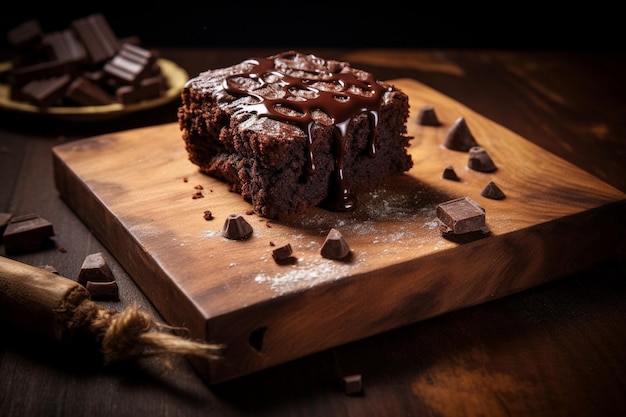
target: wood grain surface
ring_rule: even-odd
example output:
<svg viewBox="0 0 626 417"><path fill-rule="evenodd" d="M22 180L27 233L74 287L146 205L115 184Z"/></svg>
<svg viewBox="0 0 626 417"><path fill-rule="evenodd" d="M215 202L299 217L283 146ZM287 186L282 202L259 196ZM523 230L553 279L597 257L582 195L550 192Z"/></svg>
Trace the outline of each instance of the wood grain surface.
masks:
<svg viewBox="0 0 626 417"><path fill-rule="evenodd" d="M409 94L412 111L408 133L414 137L410 150L415 164L412 170L387 187L361 196L361 206L355 213L339 214L316 209L304 215L276 221L245 215L255 229L251 240L230 242L219 234L225 218L232 213L246 213L251 207L222 183L199 173L186 157L178 126L174 123L105 134L53 148L55 182L61 196L110 251L170 324L187 327L193 336L227 345L224 360L213 363L193 363L208 383L221 382L424 319L508 295L593 266L623 250L626 225L623 215L626 194L430 87L410 79L397 79L392 82ZM436 224L435 207L438 203L468 195L485 208L490 235L482 239L461 243L442 238ZM467 154L441 147L445 133L456 119L463 116L478 142L488 151L499 170L485 174L467 168ZM319 256L320 245L331 226L341 230L354 252L349 262L330 261ZM294 265L277 265L271 258L272 245L291 244L299 261ZM434 106L443 125L436 128L417 125L415 118L418 109L426 103ZM505 200L490 200L480 196L481 189L492 180L507 194ZM456 182L441 179L442 170L452 164L462 181ZM205 209L213 212L213 221L203 219ZM203 198L191 198L201 185Z"/></svg>

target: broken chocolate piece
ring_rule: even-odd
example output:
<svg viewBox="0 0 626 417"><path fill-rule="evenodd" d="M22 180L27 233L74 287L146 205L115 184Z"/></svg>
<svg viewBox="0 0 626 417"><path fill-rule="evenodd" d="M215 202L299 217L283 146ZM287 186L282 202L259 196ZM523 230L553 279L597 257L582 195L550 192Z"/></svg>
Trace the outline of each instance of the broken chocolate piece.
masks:
<svg viewBox="0 0 626 417"><path fill-rule="evenodd" d="M272 251L272 255L275 261L279 264L295 263L295 257L292 256L293 252L292 248L290 244L286 244L286 245L276 248Z"/></svg>
<svg viewBox="0 0 626 417"><path fill-rule="evenodd" d="M445 137L443 145L447 148L453 150L465 152L469 151L473 147L478 145L476 140L470 130L464 117L459 117L450 128Z"/></svg>
<svg viewBox="0 0 626 417"><path fill-rule="evenodd" d="M492 181L490 181L483 189L480 194L482 197L498 200L504 199L505 195L503 191Z"/></svg>
<svg viewBox="0 0 626 417"><path fill-rule="evenodd" d="M69 62L85 63L87 60L87 54L82 44L77 40L73 31L69 29L45 34L43 38L43 44L49 48L52 54L51 59L60 61Z"/></svg>
<svg viewBox="0 0 626 417"><path fill-rule="evenodd" d="M12 253L27 252L42 249L46 244L51 242L50 238L54 236L54 231L51 223L34 213L12 217L9 221L3 234L3 240L6 253Z"/></svg>
<svg viewBox="0 0 626 417"><path fill-rule="evenodd" d="M31 81L21 88L18 95L22 101L26 101L42 109L46 109L56 102L63 98L71 80L70 75L66 74L59 76L46 79L39 79Z"/></svg>
<svg viewBox="0 0 626 417"><path fill-rule="evenodd" d="M445 179L455 181L460 181L460 179L454 169L451 165L448 165L444 170L442 174L442 178Z"/></svg>
<svg viewBox="0 0 626 417"><path fill-rule="evenodd" d="M97 282L91 281L87 281L85 286L87 290L90 294L91 300L108 301L119 301L119 289L116 281Z"/></svg>
<svg viewBox="0 0 626 417"><path fill-rule="evenodd" d="M161 95L164 89L164 82L162 76L156 76L142 80L138 85L126 85L119 87L116 91L117 100L123 104L128 104L158 97Z"/></svg>
<svg viewBox="0 0 626 417"><path fill-rule="evenodd" d="M227 218L224 224L222 231L222 236L234 240L244 240L250 238L253 232L253 228L246 220L246 219L239 214L230 214Z"/></svg>
<svg viewBox="0 0 626 417"><path fill-rule="evenodd" d="M363 390L362 377L360 374L356 374L352 375L347 375L342 378L342 384L345 394L352 395L361 394Z"/></svg>
<svg viewBox="0 0 626 417"><path fill-rule="evenodd" d="M432 105L425 105L420 108L417 118L417 124L425 126L441 126L441 124Z"/></svg>
<svg viewBox="0 0 626 417"><path fill-rule="evenodd" d="M72 102L77 105L90 106L106 105L114 102L113 97L97 84L84 77L79 76L70 84L65 94L66 97Z"/></svg>
<svg viewBox="0 0 626 417"><path fill-rule="evenodd" d="M79 273L77 282L85 287L88 281L97 282L107 282L116 280L104 256L100 251L87 256L84 260Z"/></svg>
<svg viewBox="0 0 626 417"><path fill-rule="evenodd" d="M321 253L322 257L329 259L333 259L337 260L342 259L346 257L350 254L350 250L349 246L341 233L335 228L331 228L325 240L321 249Z"/></svg>
<svg viewBox="0 0 626 417"><path fill-rule="evenodd" d="M497 168L495 164L487 152L483 147L479 146L475 146L471 148L470 147L469 152L468 167L474 170L482 172L494 172Z"/></svg>
<svg viewBox="0 0 626 417"><path fill-rule="evenodd" d="M469 197L462 197L439 204L436 208L436 213L441 225L441 229L442 233L462 234L476 231L487 232L485 220L486 216L485 210L477 203Z"/></svg>

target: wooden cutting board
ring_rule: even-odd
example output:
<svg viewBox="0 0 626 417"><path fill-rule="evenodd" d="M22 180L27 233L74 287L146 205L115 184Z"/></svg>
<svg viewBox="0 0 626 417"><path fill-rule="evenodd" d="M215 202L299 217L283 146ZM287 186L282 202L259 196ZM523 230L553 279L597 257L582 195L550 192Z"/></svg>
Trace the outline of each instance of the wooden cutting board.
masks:
<svg viewBox="0 0 626 417"><path fill-rule="evenodd" d="M409 95L412 112L408 123L414 167L408 173L379 190L360 196L361 207L354 213L331 213L318 209L277 222L246 213L252 207L219 181L201 174L188 160L178 124L168 124L103 135L54 147L53 154L55 182L61 196L124 267L170 324L187 327L193 337L225 345L223 359L212 362L192 361L208 383L218 383L338 345L447 312L502 297L571 274L624 251L626 230L625 194L444 95L416 81L403 79L391 81ZM442 202L467 195L486 209L486 223L492 233L483 238L461 243L443 238L437 225L435 206ZM486 149L499 170L485 174L467 168L468 154L442 147L444 136L458 117L464 117L477 142ZM322 259L319 249L332 226L341 232L353 251L350 262ZM251 239L243 241L227 240L220 233L227 215L242 213L255 230ZM433 105L443 126L437 128L417 125L417 111L425 104ZM292 265L280 265L273 261L272 250L289 242L298 261ZM479 193L492 180L507 196L502 200L489 200ZM442 171L450 164L462 180L458 182L442 179ZM213 212L214 220L204 219L205 209Z"/></svg>

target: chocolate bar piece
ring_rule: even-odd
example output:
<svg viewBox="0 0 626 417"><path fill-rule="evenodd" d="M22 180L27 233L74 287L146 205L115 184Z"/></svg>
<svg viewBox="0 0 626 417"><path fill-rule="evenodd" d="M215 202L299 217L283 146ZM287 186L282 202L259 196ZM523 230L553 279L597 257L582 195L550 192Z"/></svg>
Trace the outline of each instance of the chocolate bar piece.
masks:
<svg viewBox="0 0 626 417"><path fill-rule="evenodd" d="M117 37L102 14L97 13L72 21L71 26L76 33L80 41L85 45L90 61L92 65L100 64L114 56L117 52L119 48L119 41Z"/></svg>
<svg viewBox="0 0 626 417"><path fill-rule="evenodd" d="M76 38L73 31L69 29L45 34L42 41L45 46L48 46L51 54L51 60L66 61L71 62L84 63L87 59L87 54L83 45Z"/></svg>
<svg viewBox="0 0 626 417"><path fill-rule="evenodd" d="M481 206L469 197L462 197L439 204L436 208L436 213L441 226L442 233L463 234L473 232L487 232L486 221L486 212Z"/></svg>
<svg viewBox="0 0 626 417"><path fill-rule="evenodd" d="M3 234L3 240L6 254L35 251L41 249L46 246L46 244L50 242L50 238L54 236L54 229L51 223L34 213L30 213L24 215L12 217L9 221Z"/></svg>
<svg viewBox="0 0 626 417"><path fill-rule="evenodd" d="M342 234L336 229L332 228L327 235L322 247L321 252L322 257L329 259L339 260L347 257L350 253L350 248L348 244Z"/></svg>
<svg viewBox="0 0 626 417"><path fill-rule="evenodd" d="M154 65L156 62L156 56L151 52L138 46L129 44L124 44L117 54L109 61L103 67L104 72L117 81L120 85L129 84L135 84L150 75L156 75L154 71Z"/></svg>
<svg viewBox="0 0 626 417"><path fill-rule="evenodd" d="M65 94L68 99L74 103L79 105L88 106L107 105L115 102L112 96L105 90L97 84L84 77L79 76L70 84Z"/></svg>
<svg viewBox="0 0 626 417"><path fill-rule="evenodd" d="M28 102L42 109L46 109L56 102L60 100L64 97L66 90L72 79L68 73L63 75L44 79L39 79L33 80L28 83L15 92L15 96L23 101Z"/></svg>
<svg viewBox="0 0 626 417"><path fill-rule="evenodd" d="M87 256L84 260L79 273L77 282L85 287L88 281L95 282L108 282L116 280L104 256L100 251Z"/></svg>
<svg viewBox="0 0 626 417"><path fill-rule="evenodd" d="M164 81L162 77L158 76L156 77L148 78L143 80L137 85L127 85L119 87L116 91L116 95L119 102L123 104L129 104L153 98L159 97L162 93L164 89Z"/></svg>
<svg viewBox="0 0 626 417"><path fill-rule="evenodd" d="M70 74L74 74L76 70L76 63L71 61L59 60L54 60L50 61L40 62L28 65L21 66L13 69L12 73L13 81L12 93L17 90L16 86L21 86L33 80L40 80L52 77Z"/></svg>

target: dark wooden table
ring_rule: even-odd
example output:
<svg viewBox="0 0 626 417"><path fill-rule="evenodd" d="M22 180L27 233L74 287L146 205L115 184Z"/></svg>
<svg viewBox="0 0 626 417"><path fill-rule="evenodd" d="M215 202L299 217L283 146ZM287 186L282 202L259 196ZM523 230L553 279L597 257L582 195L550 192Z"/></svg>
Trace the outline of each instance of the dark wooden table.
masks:
<svg viewBox="0 0 626 417"><path fill-rule="evenodd" d="M481 305L457 311L316 354L214 386L207 386L183 357L175 359L171 368L154 358L103 366L85 351L44 343L8 325L3 325L0 346L0 416L197 416L366 416L626 416L626 255L550 283ZM626 53L618 52L467 50L350 50L306 49L323 57L347 60L386 79L411 77L439 91L626 192ZM21 214L35 211L54 224L66 250L51 249L10 257L30 265L52 265L65 277L76 277L86 255L100 251L107 256L120 286L121 302L102 302L115 310L135 303L158 318L158 313L108 251L61 200L52 180L51 148L56 145L104 133L175 121L178 100L156 109L103 122L65 122L2 111L0 117L0 211ZM249 57L276 53L276 49L233 50L160 48L162 56L176 62L193 75L205 69L229 65ZM364 394L350 397L341 390L339 375L350 373L363 375Z"/></svg>

